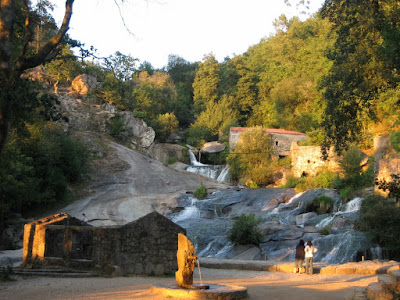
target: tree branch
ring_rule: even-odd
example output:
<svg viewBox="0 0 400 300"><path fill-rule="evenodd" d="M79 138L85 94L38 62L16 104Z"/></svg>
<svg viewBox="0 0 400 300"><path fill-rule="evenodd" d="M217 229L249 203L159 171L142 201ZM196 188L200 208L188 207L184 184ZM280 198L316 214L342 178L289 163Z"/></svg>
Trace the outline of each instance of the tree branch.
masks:
<svg viewBox="0 0 400 300"><path fill-rule="evenodd" d="M56 35L51 38L41 49L39 49L38 53L22 61L17 67L17 72L20 73L27 69L35 67L46 61L50 57L56 56L59 51L57 47L60 43L65 35L65 34L69 28L69 24L72 14L72 9L74 0L66 0L66 8L64 18L61 26L59 30Z"/></svg>

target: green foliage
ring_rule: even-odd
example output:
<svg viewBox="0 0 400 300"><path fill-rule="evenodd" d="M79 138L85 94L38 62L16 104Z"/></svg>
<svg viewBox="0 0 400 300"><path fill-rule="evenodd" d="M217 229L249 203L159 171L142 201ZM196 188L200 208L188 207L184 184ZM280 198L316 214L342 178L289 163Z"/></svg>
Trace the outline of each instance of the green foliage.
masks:
<svg viewBox="0 0 400 300"><path fill-rule="evenodd" d="M263 237L257 227L263 220L259 217L255 217L255 215L246 215L242 214L240 217L236 218L232 227L229 234L229 239L235 244L242 245L251 244L258 245L263 241Z"/></svg>
<svg viewBox="0 0 400 300"><path fill-rule="evenodd" d="M165 142L168 137L173 133L177 132L178 128L178 121L174 113L164 113L166 114L161 114L157 116L157 127L152 126L156 133L156 135L159 141L164 142Z"/></svg>
<svg viewBox="0 0 400 300"><path fill-rule="evenodd" d="M272 182L272 176L271 157L272 151L270 138L264 129L260 127L254 127L256 128L251 128L242 133L235 149L228 157L228 161L234 178L238 176L245 179L245 181L249 183L253 182L258 186L266 185Z"/></svg>
<svg viewBox="0 0 400 300"><path fill-rule="evenodd" d="M316 212L320 215L322 214L331 213L333 208L334 203L333 199L327 196L322 195L315 198L307 204L305 208L306 212Z"/></svg>
<svg viewBox="0 0 400 300"><path fill-rule="evenodd" d="M196 198L202 200L200 199L205 199L207 196L207 191L204 185L202 183L201 186L194 191L194 195Z"/></svg>
<svg viewBox="0 0 400 300"><path fill-rule="evenodd" d="M51 75L51 81L53 82L55 89L56 94L57 92L57 87L59 82L70 82L77 76L82 72L82 68L73 53L67 45L62 50L59 56L64 57L69 57L66 59L60 59L54 60L47 64L46 65L47 70L49 75Z"/></svg>
<svg viewBox="0 0 400 300"><path fill-rule="evenodd" d="M214 56L210 54L204 57L203 62L200 62L193 84L193 95L194 107L197 114L203 111L209 102L216 102L219 97L218 85L220 81L219 71L220 73L220 67Z"/></svg>
<svg viewBox="0 0 400 300"><path fill-rule="evenodd" d="M359 225L360 229L366 230L370 234L374 241L378 243L381 246L391 251L392 259L400 259L400 241L398 237L400 233L400 211L400 207L396 206L388 200L378 195L372 195L364 199L361 208L360 222Z"/></svg>
<svg viewBox="0 0 400 300"><path fill-rule="evenodd" d="M70 138L64 135L62 128L52 123L48 123L45 127L31 125L29 128L30 137L23 139L13 138L6 148L4 153L0 158L0 210L0 215L5 216L10 212L17 213L28 213L40 208L50 207L67 200L68 195L67 184L79 182L87 171L87 163L89 158L89 154L85 146L78 141Z"/></svg>
<svg viewBox="0 0 400 300"><path fill-rule="evenodd" d="M111 136L120 141L122 141L126 135L127 130L125 124L125 119L118 115L116 115L116 116L110 119L108 123L108 125L109 131Z"/></svg>
<svg viewBox="0 0 400 300"><path fill-rule="evenodd" d="M398 53L400 47L398 38L399 22L395 16L398 12L398 6L395 2L377 1L361 1L342 0L338 1L326 1L321 11L322 17L329 19L332 24L337 37L333 48L329 50L328 57L333 64L329 74L324 77L321 84L327 103L323 125L326 132L326 139L325 146L334 145L338 154L352 142L359 140L363 128L367 128L366 123L376 120L375 108L379 106L379 94L391 89L398 85L399 67L398 60L390 55L395 48Z"/></svg>
<svg viewBox="0 0 400 300"><path fill-rule="evenodd" d="M313 177L303 177L297 178L293 176L288 176L286 184L280 187L289 188L295 188L297 192L303 192L309 188L334 188L334 183L336 179L336 174L326 169L322 169L317 175Z"/></svg>
<svg viewBox="0 0 400 300"><path fill-rule="evenodd" d="M186 140L189 145L200 148L204 145L205 142L212 141L217 139L217 135L213 134L212 130L210 128L202 126L199 126L195 124L192 124L188 130L187 133Z"/></svg>
<svg viewBox="0 0 400 300"><path fill-rule="evenodd" d="M232 109L233 104L231 100L227 97L223 97L220 101L216 102L208 101L205 106L205 110L201 112L193 126L209 128L213 135L218 136L225 132L225 138L227 139L229 129L233 124L237 124L237 112Z"/></svg>
<svg viewBox="0 0 400 300"><path fill-rule="evenodd" d="M321 235L329 235L331 231L332 227L330 226L326 226L322 228L319 232Z"/></svg>
<svg viewBox="0 0 400 300"><path fill-rule="evenodd" d="M132 92L132 96L134 100L134 110L142 111L146 114L147 118L152 119L156 118L158 115L172 112L177 102L177 93L173 82L168 74L163 72L156 72L152 75L149 75L145 70L136 76L134 82L135 87Z"/></svg>
<svg viewBox="0 0 400 300"><path fill-rule="evenodd" d="M343 175L342 184L347 186L356 187L360 186L362 175L362 168L361 163L363 159L363 155L356 147L351 147L340 157L339 162L340 166L343 171Z"/></svg>
<svg viewBox="0 0 400 300"><path fill-rule="evenodd" d="M390 142L392 147L398 152L400 152L400 132L395 132L390 135Z"/></svg>

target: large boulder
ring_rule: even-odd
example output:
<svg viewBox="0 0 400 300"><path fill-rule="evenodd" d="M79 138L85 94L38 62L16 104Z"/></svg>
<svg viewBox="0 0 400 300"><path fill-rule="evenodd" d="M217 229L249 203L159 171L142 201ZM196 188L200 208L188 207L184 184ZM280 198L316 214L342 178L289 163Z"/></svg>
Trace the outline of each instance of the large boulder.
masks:
<svg viewBox="0 0 400 300"><path fill-rule="evenodd" d="M210 142L203 144L205 145L201 148L201 152L206 154L217 153L224 151L226 147L225 144L221 143L217 141L212 141L214 142Z"/></svg>
<svg viewBox="0 0 400 300"><path fill-rule="evenodd" d="M124 118L124 125L127 137L134 146L139 149L146 149L150 147L153 143L155 139L155 132L152 128L148 126L144 120L137 118L133 116L132 112L127 111L118 113L119 117Z"/></svg>
<svg viewBox="0 0 400 300"><path fill-rule="evenodd" d="M100 85L97 81L96 77L85 74L81 74L74 78L71 85L71 90L76 93L81 95L85 95L92 91Z"/></svg>
<svg viewBox="0 0 400 300"><path fill-rule="evenodd" d="M177 144L161 143L157 143L150 147L147 151L153 158L163 163L163 164L167 164L171 162L171 158L172 159L176 160L180 162L185 162L185 160L188 156L188 152L187 148Z"/></svg>

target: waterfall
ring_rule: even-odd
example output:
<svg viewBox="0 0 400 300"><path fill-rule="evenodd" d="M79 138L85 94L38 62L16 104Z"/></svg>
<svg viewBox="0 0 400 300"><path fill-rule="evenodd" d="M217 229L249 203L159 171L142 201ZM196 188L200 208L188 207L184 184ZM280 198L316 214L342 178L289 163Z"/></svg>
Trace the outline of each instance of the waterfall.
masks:
<svg viewBox="0 0 400 300"><path fill-rule="evenodd" d="M322 228L326 226L331 225L335 218L336 217L341 216L345 214L358 213L361 207L362 202L364 198L357 197L355 198L344 205L343 210L341 210L337 212L332 214L326 218L321 220L316 226Z"/></svg>
<svg viewBox="0 0 400 300"><path fill-rule="evenodd" d="M189 149L190 165L186 170L186 171L200 175L206 177L214 179L220 182L229 182L229 169L227 165L225 166L217 166L200 163L196 158L192 150Z"/></svg>
<svg viewBox="0 0 400 300"><path fill-rule="evenodd" d="M201 216L199 208L196 205L197 200L196 199L192 199L191 205L190 205L186 207L176 216L171 220L176 223L180 222L184 220L191 219L195 219L200 217Z"/></svg>

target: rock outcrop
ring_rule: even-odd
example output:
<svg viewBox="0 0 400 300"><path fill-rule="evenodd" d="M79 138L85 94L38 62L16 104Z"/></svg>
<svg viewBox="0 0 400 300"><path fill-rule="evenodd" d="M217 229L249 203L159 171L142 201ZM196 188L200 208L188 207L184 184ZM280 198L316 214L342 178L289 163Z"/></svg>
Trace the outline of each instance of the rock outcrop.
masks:
<svg viewBox="0 0 400 300"><path fill-rule="evenodd" d="M88 75L89 74L81 74L73 79L72 83L71 88L72 91L80 95L87 95L88 93L92 91L100 85L97 81L96 77Z"/></svg>

